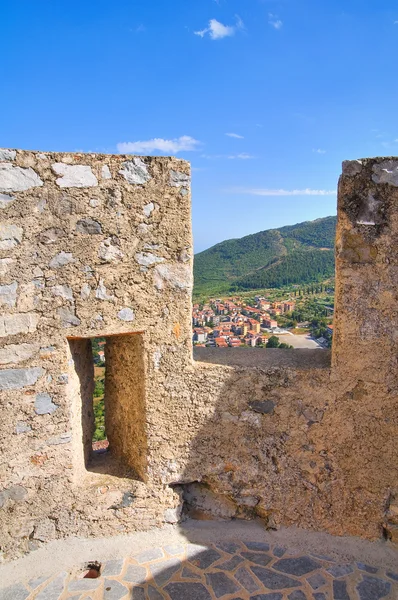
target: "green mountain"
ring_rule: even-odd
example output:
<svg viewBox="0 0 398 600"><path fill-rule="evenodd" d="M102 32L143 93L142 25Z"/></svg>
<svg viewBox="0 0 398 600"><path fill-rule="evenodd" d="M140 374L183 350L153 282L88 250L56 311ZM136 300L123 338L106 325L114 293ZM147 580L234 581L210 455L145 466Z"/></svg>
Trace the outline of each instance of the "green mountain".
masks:
<svg viewBox="0 0 398 600"><path fill-rule="evenodd" d="M336 217L332 216L276 229L267 230L238 239L226 240L194 256L194 295L235 292L241 290L282 287L291 284L304 284L322 280L334 274L334 245L336 225Z"/></svg>

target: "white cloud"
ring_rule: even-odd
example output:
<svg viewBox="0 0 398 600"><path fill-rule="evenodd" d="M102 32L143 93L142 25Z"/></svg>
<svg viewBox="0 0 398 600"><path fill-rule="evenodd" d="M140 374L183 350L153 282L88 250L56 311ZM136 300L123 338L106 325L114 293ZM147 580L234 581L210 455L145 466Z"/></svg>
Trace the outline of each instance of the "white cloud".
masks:
<svg viewBox="0 0 398 600"><path fill-rule="evenodd" d="M283 23L278 17L278 16L271 13L269 13L268 16L268 23L273 27L278 30L282 28Z"/></svg>
<svg viewBox="0 0 398 600"><path fill-rule="evenodd" d="M228 159L234 159L245 160L252 159L255 157L251 155L246 153L240 153L240 154L228 156Z"/></svg>
<svg viewBox="0 0 398 600"><path fill-rule="evenodd" d="M319 148L317 149L313 149L312 152L319 154L325 154L326 152L327 151Z"/></svg>
<svg viewBox="0 0 398 600"><path fill-rule="evenodd" d="M159 151L165 153L176 153L184 151L193 151L197 150L201 143L197 140L190 136L181 136L181 137L168 140L161 138L156 138L144 141L128 142L121 142L117 144L117 148L120 153L151 153L155 151Z"/></svg>
<svg viewBox="0 0 398 600"><path fill-rule="evenodd" d="M232 193L236 193L253 195L258 196L334 196L337 194L336 190L320 190L305 188L307 189L297 190L274 189L260 188L230 188L228 191Z"/></svg>
<svg viewBox="0 0 398 600"><path fill-rule="evenodd" d="M214 40L221 39L232 36L240 29L244 29L244 24L240 17L237 14L236 19L236 25L233 26L225 25L215 19L211 19L207 28L194 32L194 34L199 36L203 38L208 32L210 38Z"/></svg>
<svg viewBox="0 0 398 600"><path fill-rule="evenodd" d="M233 155L216 154L214 155L203 154L202 153L201 158L212 160L221 159L228 159L232 160L236 159L241 160L246 160L255 158L255 157L247 153L239 153L241 154Z"/></svg>
<svg viewBox="0 0 398 600"><path fill-rule="evenodd" d="M234 133L226 133L225 135L232 138L240 139L244 139L244 136Z"/></svg>

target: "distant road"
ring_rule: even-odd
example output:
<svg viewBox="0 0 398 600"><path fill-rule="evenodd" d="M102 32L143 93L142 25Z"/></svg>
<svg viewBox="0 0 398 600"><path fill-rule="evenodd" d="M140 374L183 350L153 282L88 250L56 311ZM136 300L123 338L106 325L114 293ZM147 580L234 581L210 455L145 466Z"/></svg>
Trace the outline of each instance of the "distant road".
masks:
<svg viewBox="0 0 398 600"><path fill-rule="evenodd" d="M284 342L290 344L295 348L299 348L322 349L322 348L314 339L310 338L308 334L300 335L296 335L289 332L285 334L275 334L280 340L280 342Z"/></svg>

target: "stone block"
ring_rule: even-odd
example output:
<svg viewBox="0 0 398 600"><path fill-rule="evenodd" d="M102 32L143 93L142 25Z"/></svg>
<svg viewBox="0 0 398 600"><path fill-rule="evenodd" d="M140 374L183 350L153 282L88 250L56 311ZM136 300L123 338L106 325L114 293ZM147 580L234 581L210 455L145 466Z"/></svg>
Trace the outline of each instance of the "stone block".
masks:
<svg viewBox="0 0 398 600"><path fill-rule="evenodd" d="M34 385L40 377L44 374L44 370L40 367L32 367L34 368L20 369L8 369L0 371L0 390L20 389L29 386Z"/></svg>
<svg viewBox="0 0 398 600"><path fill-rule="evenodd" d="M122 167L118 172L125 178L128 183L142 185L148 182L151 178L147 166L143 160L137 157L136 157L131 160L123 162Z"/></svg>
<svg viewBox="0 0 398 600"><path fill-rule="evenodd" d="M55 181L57 185L62 188L77 188L94 187L98 185L98 181L92 171L90 166L82 165L70 165L63 163L52 164L52 169L56 174L62 176Z"/></svg>
<svg viewBox="0 0 398 600"><path fill-rule="evenodd" d="M27 360L33 356L38 352L39 348L39 344L21 343L23 344L11 344L4 347L0 349L0 365L10 364L13 363L18 363Z"/></svg>
<svg viewBox="0 0 398 600"><path fill-rule="evenodd" d="M37 174L32 168L23 168L15 166L9 163L0 163L0 192L12 192L25 191L32 188L43 186L43 182Z"/></svg>
<svg viewBox="0 0 398 600"><path fill-rule="evenodd" d="M36 395L35 404L34 409L36 414L39 415L51 414L57 410L58 407L59 406L53 403L52 398L49 394L44 392Z"/></svg>

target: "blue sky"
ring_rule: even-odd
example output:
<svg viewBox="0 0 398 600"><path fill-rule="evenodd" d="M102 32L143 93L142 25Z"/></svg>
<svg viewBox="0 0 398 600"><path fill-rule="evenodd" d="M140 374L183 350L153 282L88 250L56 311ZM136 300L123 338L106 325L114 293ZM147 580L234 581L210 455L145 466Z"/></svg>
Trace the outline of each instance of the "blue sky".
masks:
<svg viewBox="0 0 398 600"><path fill-rule="evenodd" d="M336 213L336 184L343 160L367 156L398 154L398 80L396 69L398 42L398 3L393 0L113 0L0 0L0 20L2 24L0 146L59 151L93 151L111 153L128 150L138 154L173 154L191 161L193 169L193 218L196 252L220 241L267 229Z"/></svg>

